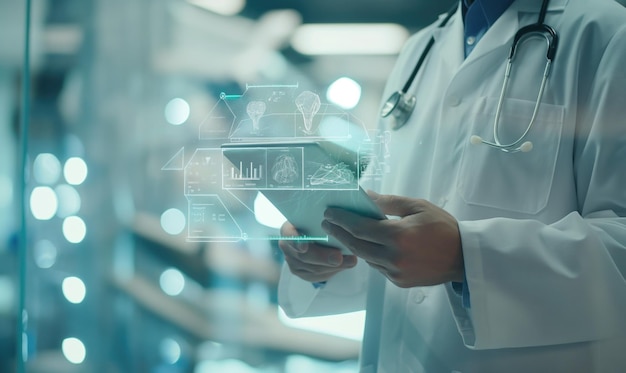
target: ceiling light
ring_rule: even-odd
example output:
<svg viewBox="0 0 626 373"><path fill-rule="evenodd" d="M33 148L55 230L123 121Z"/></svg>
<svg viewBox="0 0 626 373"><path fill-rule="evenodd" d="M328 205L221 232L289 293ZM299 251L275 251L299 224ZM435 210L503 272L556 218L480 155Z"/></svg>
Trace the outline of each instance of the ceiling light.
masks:
<svg viewBox="0 0 626 373"><path fill-rule="evenodd" d="M327 100L344 109L352 109L358 104L361 97L361 86L355 81L346 77L341 77L331 84L327 90Z"/></svg>
<svg viewBox="0 0 626 373"><path fill-rule="evenodd" d="M291 41L293 48L304 55L335 55L364 54L372 55L389 54L397 54L409 36L408 32L402 25L387 23L382 24L306 24L299 27L296 31Z"/></svg>
<svg viewBox="0 0 626 373"><path fill-rule="evenodd" d="M187 0L187 2L191 4L202 8L218 14L229 16L235 15L241 12L245 6L246 2L245 0Z"/></svg>

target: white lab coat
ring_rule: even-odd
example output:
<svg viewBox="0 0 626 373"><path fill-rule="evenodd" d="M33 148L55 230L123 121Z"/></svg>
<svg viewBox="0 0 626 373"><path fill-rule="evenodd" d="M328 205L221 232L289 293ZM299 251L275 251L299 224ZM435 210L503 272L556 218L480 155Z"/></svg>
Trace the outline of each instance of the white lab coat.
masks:
<svg viewBox="0 0 626 373"><path fill-rule="evenodd" d="M471 296L471 309L463 308L460 297L449 285L401 289L386 280L381 289L371 289L365 342L362 372L626 372L626 9L611 0L552 0L546 20L560 35L560 45L536 123L527 137L535 147L530 153L509 154L481 145L470 145L469 137L475 134L493 140L493 118L512 37L521 26L536 22L541 0L516 0L491 27L466 60L463 56L463 29L460 10L445 28L427 27L409 40L390 78L383 98L402 87L431 35L437 40L413 86L418 104L407 125L391 133L390 173L385 176L379 192L427 199L452 213L459 221L467 279ZM338 273L321 290L283 270L279 287L279 302L290 317L363 310L368 290L368 267L361 260L356 268ZM516 59L499 128L502 142L514 141L529 123L545 63L545 41L533 40L522 46Z"/></svg>

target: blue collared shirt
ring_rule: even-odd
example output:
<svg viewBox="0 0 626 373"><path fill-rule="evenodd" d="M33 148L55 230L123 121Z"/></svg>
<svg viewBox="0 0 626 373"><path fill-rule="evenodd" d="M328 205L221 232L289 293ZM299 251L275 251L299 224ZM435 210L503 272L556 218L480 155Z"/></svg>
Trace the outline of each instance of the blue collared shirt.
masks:
<svg viewBox="0 0 626 373"><path fill-rule="evenodd" d="M464 20L464 36L465 58L469 55L479 41L486 32L513 2L515 0L462 0L462 12Z"/></svg>

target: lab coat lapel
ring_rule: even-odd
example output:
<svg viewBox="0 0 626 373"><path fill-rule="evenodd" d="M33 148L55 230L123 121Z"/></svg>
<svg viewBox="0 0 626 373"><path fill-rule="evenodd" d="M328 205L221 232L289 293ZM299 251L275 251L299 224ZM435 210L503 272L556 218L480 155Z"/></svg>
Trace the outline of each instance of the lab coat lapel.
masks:
<svg viewBox="0 0 626 373"><path fill-rule="evenodd" d="M456 14L453 16L448 25L442 28L436 28L433 32L433 36L436 46L441 46L440 54L442 57L440 62L444 67L443 71L456 71L460 67L464 60L463 39L463 23L460 10L457 10Z"/></svg>
<svg viewBox="0 0 626 373"><path fill-rule="evenodd" d="M518 2L514 2L498 19L485 34L472 51L465 62L466 65L471 64L481 59L485 56L493 52L502 48L509 48L514 35L519 28Z"/></svg>

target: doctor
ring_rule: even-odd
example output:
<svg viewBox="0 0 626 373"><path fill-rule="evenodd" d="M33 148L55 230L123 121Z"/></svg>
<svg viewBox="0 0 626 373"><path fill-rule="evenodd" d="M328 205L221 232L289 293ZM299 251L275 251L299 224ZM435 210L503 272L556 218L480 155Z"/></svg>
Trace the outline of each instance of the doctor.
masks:
<svg viewBox="0 0 626 373"><path fill-rule="evenodd" d="M328 209L322 227L349 247L354 255L342 255L336 249L310 243L279 242L286 260L279 286L279 303L293 318L368 309L361 363L363 372L626 372L626 9L612 0L550 0L543 21L559 34L558 48L537 109L536 105L546 66L546 39L530 37L518 46L505 95L501 95L509 48L518 28L537 22L543 0L463 0L445 24L440 20L411 38L400 55L384 93L385 99L404 86L431 38L435 41L406 93L415 96L416 106L403 126L388 118L381 119L381 128L391 130L391 170L380 183L365 186L380 192L370 194L383 211L398 218L378 222L342 210ZM521 141L504 151L476 140L504 144ZM287 222L281 232L286 235L297 235L296 229Z"/></svg>

